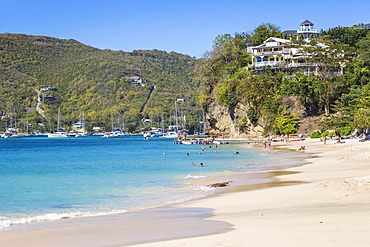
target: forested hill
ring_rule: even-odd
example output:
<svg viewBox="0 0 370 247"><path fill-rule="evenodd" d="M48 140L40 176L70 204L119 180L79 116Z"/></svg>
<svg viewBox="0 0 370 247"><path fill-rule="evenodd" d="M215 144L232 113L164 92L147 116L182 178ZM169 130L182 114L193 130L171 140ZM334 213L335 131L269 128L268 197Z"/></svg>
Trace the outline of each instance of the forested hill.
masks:
<svg viewBox="0 0 370 247"><path fill-rule="evenodd" d="M24 128L26 122L32 124L32 128L48 131L56 127L57 113L60 107L63 125L67 126L79 120L83 114L90 130L94 126L105 126L107 131L111 124L113 115L113 123L120 122L124 119L126 129L132 131L149 126L142 123L141 119L152 119L152 127L160 127L158 122L163 119L165 125L171 124L175 111L175 100L180 97L185 98L185 102L181 102L177 104L181 113L186 116L186 124L188 128L198 125L202 110L197 106L195 96L199 85L193 79L193 70L196 60L189 56L173 52L169 53L157 50L141 50L130 52L102 50L85 45L72 39L66 40L49 37L17 34L0 34L0 99L2 103L0 107L1 113L10 117L3 117L1 121L0 130L4 131L6 125L17 123L18 127ZM41 101L40 109L36 110L39 97ZM40 90L44 87L50 87L54 90Z"/></svg>

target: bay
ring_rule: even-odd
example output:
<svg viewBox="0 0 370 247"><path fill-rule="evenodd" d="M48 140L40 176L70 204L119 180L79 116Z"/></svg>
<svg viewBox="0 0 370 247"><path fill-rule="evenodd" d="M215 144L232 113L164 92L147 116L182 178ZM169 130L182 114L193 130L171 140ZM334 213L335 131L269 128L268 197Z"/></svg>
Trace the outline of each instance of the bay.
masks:
<svg viewBox="0 0 370 247"><path fill-rule="evenodd" d="M172 140L160 139L145 140L139 136L131 136L126 138L107 139L99 137L54 139L40 138L0 139L1 156L0 161L0 228L4 228L14 224L50 219L114 213L153 207L184 201L205 196L212 192L212 188L195 186L188 182L193 179L220 174L268 169L281 164L269 162L274 158L270 154L254 149L249 144L233 144L213 145L205 145L203 152L200 145L175 145ZM200 163L204 163L204 167L198 167Z"/></svg>

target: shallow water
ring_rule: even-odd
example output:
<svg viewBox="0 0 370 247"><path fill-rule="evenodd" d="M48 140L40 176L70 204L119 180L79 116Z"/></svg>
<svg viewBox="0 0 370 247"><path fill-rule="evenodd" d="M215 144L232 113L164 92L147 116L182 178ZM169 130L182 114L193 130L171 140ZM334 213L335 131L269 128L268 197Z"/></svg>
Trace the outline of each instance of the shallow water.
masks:
<svg viewBox="0 0 370 247"><path fill-rule="evenodd" d="M212 188L190 185L189 180L212 175L246 171L255 171L285 167L290 165L281 155L278 162L273 152L257 150L246 144L229 144L214 146L204 146L204 152L199 145L175 145L171 140L161 139L145 140L141 137L133 137L110 139L95 137L82 138L51 139L43 138L0 139L1 158L0 163L0 229L13 224L57 218L112 213L151 207L184 201L204 196L211 193ZM200 163L204 163L204 167L198 167ZM235 156L236 151L241 154ZM192 167L191 162L197 164Z"/></svg>

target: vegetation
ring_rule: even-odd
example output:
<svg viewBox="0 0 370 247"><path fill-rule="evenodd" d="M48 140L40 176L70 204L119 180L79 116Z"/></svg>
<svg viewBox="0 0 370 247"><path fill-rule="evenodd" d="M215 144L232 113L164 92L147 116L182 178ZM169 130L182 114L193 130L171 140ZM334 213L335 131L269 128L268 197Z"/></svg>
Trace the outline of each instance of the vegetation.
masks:
<svg viewBox="0 0 370 247"><path fill-rule="evenodd" d="M34 129L48 131L56 127L57 111L60 107L63 121L66 127L84 117L90 130L95 126L104 127L106 131L111 129L111 123L124 122L127 131L136 131L151 127L161 127L162 118L165 126L175 123L175 100L180 97L186 98L186 102L176 102L177 106L184 115L181 118L188 129L197 129L202 119L202 107L207 110L212 100L216 100L219 104L228 107L230 112L239 102L248 107L244 115L234 121L239 129L247 131L251 127L260 125L264 127L265 134L289 134L297 131L302 117L326 115L320 125L325 129L333 129L342 134L350 133L355 129L369 128L370 122L370 33L368 29L356 29L352 27L336 27L323 31L305 47L298 39L295 45L311 55L306 62L318 65L314 74L307 75L297 72L287 75L287 69L265 67L262 71L253 71L245 69L251 64L251 56L247 50L248 46L258 45L271 36L282 38L292 38L281 32L278 26L264 22L250 33L225 34L217 36L213 43L213 49L205 54L203 58L198 60L182 54L165 52L156 50L127 52L96 49L82 44L74 40L64 40L48 37L8 34L0 34L0 100L3 102L0 107L3 117L0 123L0 129L4 130L6 125L12 125L16 121L24 129L27 123ZM43 87L54 87L58 90L39 91ZM138 80L132 77L140 77L142 86L131 83ZM298 115L297 105L303 106ZM151 119L151 124L140 120ZM319 137L323 131L313 134Z"/></svg>
<svg viewBox="0 0 370 247"><path fill-rule="evenodd" d="M214 97L221 105L228 106L231 110L238 101L251 108L241 118L234 123L239 127L248 130L249 125L263 124L266 134L276 133L281 134L293 133L298 130L298 121L301 117L325 114L326 118L321 124L325 128L338 130L342 133L349 133L352 129L370 127L370 32L366 29L355 29L351 27L338 27L324 31L317 37L310 42L309 46L302 46L303 42L297 41L296 46L311 55L307 62L321 65L316 68L316 74L306 75L298 72L291 76L286 76L287 71L265 67L263 71L249 71L245 68L252 61L246 50L247 45L258 45L271 36L282 38L290 38L279 31L278 26L271 24L262 24L251 33L238 33L233 36L228 34L218 36L214 42L214 47L201 62L198 66L198 77L205 85L200 97L206 102ZM294 97L304 108L304 113L299 117L291 112L291 106L286 104L286 99Z"/></svg>
<svg viewBox="0 0 370 247"><path fill-rule="evenodd" d="M2 103L0 107L1 115L10 117L3 117L0 123L0 130L4 131L6 126L14 125L16 119L17 126L25 130L27 121L30 128L45 131L56 129L57 110L60 106L63 126L67 127L80 120L83 114L89 130L94 126L102 127L109 132L112 122L117 126L122 124L124 118L125 128L130 132L150 127L150 123L143 123L141 119L152 119L152 127L161 127L162 118L165 127L174 122L175 106L175 100L180 97L184 97L186 102L179 102L177 106L182 114L186 115L186 127L191 129L198 125L202 111L196 100L197 92L195 88L199 87L199 82L193 80L193 70L196 60L188 56L173 52L169 53L157 50L148 51L140 50L129 52L96 49L82 44L74 40L64 40L48 37L11 34L0 34L0 99ZM40 109L44 114L45 118L36 110L38 99L38 91L41 99ZM55 87L57 91L39 91L43 87ZM138 82L137 78L132 77L139 77L143 80L142 85L132 85L131 82Z"/></svg>

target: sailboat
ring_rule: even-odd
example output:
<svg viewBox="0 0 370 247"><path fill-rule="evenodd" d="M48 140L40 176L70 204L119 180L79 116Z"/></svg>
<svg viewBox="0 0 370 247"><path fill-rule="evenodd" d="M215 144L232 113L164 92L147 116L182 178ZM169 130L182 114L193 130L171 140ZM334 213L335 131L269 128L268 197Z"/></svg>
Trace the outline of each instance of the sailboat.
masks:
<svg viewBox="0 0 370 247"><path fill-rule="evenodd" d="M103 137L106 138L118 138L129 137L129 133L128 135L124 130L117 128L115 130L114 125L114 118L112 115L112 131L104 134ZM121 125L124 125L124 120L123 118L123 124Z"/></svg>
<svg viewBox="0 0 370 247"><path fill-rule="evenodd" d="M85 123L84 116L84 112L82 112L82 117L80 121L76 123L73 124L73 127L74 131L68 133L68 136L71 137L88 137L89 135L85 130Z"/></svg>
<svg viewBox="0 0 370 247"><path fill-rule="evenodd" d="M177 139L178 138L180 133L179 129L178 116L178 111L176 101L175 102L175 116L174 114L175 120L175 125L170 125L168 128L168 132L167 132L160 138L173 138Z"/></svg>
<svg viewBox="0 0 370 247"><path fill-rule="evenodd" d="M19 134L17 131L17 127L16 115L15 107L13 113L10 113L10 119L11 126L10 128L6 127L6 132L0 135L0 137L5 138L22 138L23 136L23 134ZM12 126L14 123L14 129ZM13 117L14 115L14 119L13 121Z"/></svg>
<svg viewBox="0 0 370 247"><path fill-rule="evenodd" d="M58 118L57 127L57 131L53 133L48 133L48 138L66 138L68 137L67 132L63 129L60 128L60 108L58 108Z"/></svg>

